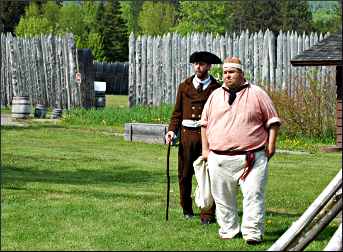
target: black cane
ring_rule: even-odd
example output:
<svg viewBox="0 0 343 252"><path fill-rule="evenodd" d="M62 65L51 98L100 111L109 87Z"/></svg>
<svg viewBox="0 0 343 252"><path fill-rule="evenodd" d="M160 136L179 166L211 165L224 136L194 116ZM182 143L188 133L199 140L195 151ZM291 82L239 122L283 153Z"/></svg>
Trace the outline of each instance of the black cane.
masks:
<svg viewBox="0 0 343 252"><path fill-rule="evenodd" d="M171 140L168 145L167 158L167 167L166 171L167 179L167 197L166 214L166 221L168 221L168 217L169 203L169 199L170 183L169 166L169 162L170 152Z"/></svg>

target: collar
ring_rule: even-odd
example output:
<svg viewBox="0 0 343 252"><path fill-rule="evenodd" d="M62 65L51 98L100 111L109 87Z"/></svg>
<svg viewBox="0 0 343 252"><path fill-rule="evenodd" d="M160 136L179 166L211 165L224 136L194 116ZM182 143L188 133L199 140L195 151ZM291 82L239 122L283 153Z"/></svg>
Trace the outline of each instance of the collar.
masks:
<svg viewBox="0 0 343 252"><path fill-rule="evenodd" d="M236 93L248 87L249 85L250 84L246 81L243 85L241 85L238 87L234 89L230 88L232 89L225 87L225 86L223 83L222 88L226 91L230 93Z"/></svg>
<svg viewBox="0 0 343 252"><path fill-rule="evenodd" d="M203 90L206 89L211 82L211 77L209 74L208 78L204 79L206 80L200 80L195 74L194 77L192 81L193 84L196 90L200 83L203 85Z"/></svg>

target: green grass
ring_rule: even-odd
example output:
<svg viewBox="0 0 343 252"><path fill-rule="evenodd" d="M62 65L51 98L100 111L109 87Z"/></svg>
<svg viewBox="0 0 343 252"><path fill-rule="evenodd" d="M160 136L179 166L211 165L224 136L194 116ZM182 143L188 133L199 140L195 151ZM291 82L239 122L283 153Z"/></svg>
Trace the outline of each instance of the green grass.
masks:
<svg viewBox="0 0 343 252"><path fill-rule="evenodd" d="M179 194L177 180L177 147L171 147L171 191L169 221L165 222L166 190L166 155L167 147L163 145L125 142L122 137L115 136L110 132L101 128L83 127L68 127L64 124L42 123L34 123L27 127L1 127L1 250L223 250L266 250L300 216L322 191L340 169L342 160L341 153L322 153L299 155L276 154L270 163L266 200L266 223L265 242L257 246L247 246L241 238L225 241L220 240L217 235L218 225L214 224L207 227L201 226L198 218L191 221L184 221L178 201ZM306 250L323 250L339 224L335 220L324 231ZM239 195L239 206L241 210L241 195Z"/></svg>

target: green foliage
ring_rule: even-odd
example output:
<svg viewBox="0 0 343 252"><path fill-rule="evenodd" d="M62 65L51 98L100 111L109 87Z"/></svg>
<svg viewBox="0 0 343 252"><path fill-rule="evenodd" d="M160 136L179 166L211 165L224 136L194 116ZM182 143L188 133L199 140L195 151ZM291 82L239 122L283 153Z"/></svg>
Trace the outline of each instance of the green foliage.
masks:
<svg viewBox="0 0 343 252"><path fill-rule="evenodd" d="M53 25L52 24L47 17L43 16L41 16L40 11L38 5L34 2L33 1L30 5L25 8L25 15L21 17L20 21L15 30L17 36L25 36L31 37L39 35L43 33L52 33L54 29Z"/></svg>
<svg viewBox="0 0 343 252"><path fill-rule="evenodd" d="M130 34L132 33L137 34L140 32L140 28L138 23L138 19L140 11L144 2L144 0L138 0L134 1L121 1L120 4L121 4L122 18L126 21L127 27L127 33Z"/></svg>
<svg viewBox="0 0 343 252"><path fill-rule="evenodd" d="M70 4L65 5L60 9L59 22L59 26L58 33L62 34L67 33L72 33L76 36L80 38L81 40L84 39L84 31L83 18L82 13L81 6L77 4L72 3Z"/></svg>
<svg viewBox="0 0 343 252"><path fill-rule="evenodd" d="M41 8L33 1L26 9L25 15L21 18L16 30L16 36L26 36L30 37L42 34L64 35L66 33L70 33L74 34L77 49L78 48L89 48L92 50L93 56L96 60L102 61L104 60L103 39L102 34L97 31L97 23L96 16L97 6L93 1L82 3L84 4L71 3L61 6L51 1L47 1Z"/></svg>
<svg viewBox="0 0 343 252"><path fill-rule="evenodd" d="M300 85L296 85L294 88L294 95L290 97L286 91L268 91L271 97L283 123L280 130L280 134L289 138L314 138L323 141L334 141L336 129L335 126L335 109L336 101L335 88L329 86L330 81L321 85L319 81L315 79L315 75L309 75L309 88L304 88Z"/></svg>
<svg viewBox="0 0 343 252"><path fill-rule="evenodd" d="M142 34L151 35L161 35L170 31L174 24L175 20L175 10L174 6L167 2L157 2L145 1L139 14L139 26Z"/></svg>
<svg viewBox="0 0 343 252"><path fill-rule="evenodd" d="M106 107L101 110L76 108L71 110L64 116L63 123L67 125L80 125L96 127L101 126L111 127L109 126L122 127L126 123L130 122L153 123L162 123L166 124L169 123L171 113L173 107L170 105L162 105L158 107L142 106L136 106L131 108L125 107Z"/></svg>
<svg viewBox="0 0 343 252"><path fill-rule="evenodd" d="M225 31L230 31L230 27L231 23L227 14L230 6L227 2L223 1L181 1L178 15L179 17L178 23L173 30L183 35L193 32L209 32L221 34L225 34Z"/></svg>
<svg viewBox="0 0 343 252"><path fill-rule="evenodd" d="M291 30L299 32L312 32L312 15L310 10L308 0L296 0L298 1L290 0L286 0L284 1L280 1L281 7L281 26L279 30L289 31Z"/></svg>
<svg viewBox="0 0 343 252"><path fill-rule="evenodd" d="M29 6L29 1L1 1L0 8L1 17L0 20L0 33L2 32L6 33L9 32L14 33L15 29L19 22L21 17L25 14L25 8L28 4Z"/></svg>
<svg viewBox="0 0 343 252"><path fill-rule="evenodd" d="M342 17L341 13L340 8L341 7L337 6L333 9L319 9L313 13L313 26L315 31L324 33L329 32L334 33L342 30Z"/></svg>
<svg viewBox="0 0 343 252"><path fill-rule="evenodd" d="M48 33L52 33L53 32L53 28L50 24L50 23L46 18L34 17L25 17L20 19L18 26L16 28L16 32L17 36L24 36L31 37L36 36L42 34L42 30Z"/></svg>
<svg viewBox="0 0 343 252"><path fill-rule="evenodd" d="M210 70L209 69L209 74L213 76L220 84L223 84L223 68L220 66L212 66Z"/></svg>
<svg viewBox="0 0 343 252"><path fill-rule="evenodd" d="M260 30L264 30L268 29L275 32L291 30L295 30L299 32L305 31L307 32L311 30L311 13L308 5L308 1L302 0L297 1L289 0L280 1L278 0L261 0L257 1L253 0L247 0L243 1L236 1L232 2L232 11L230 14L233 26L233 31L239 32L247 29L251 32L257 32Z"/></svg>
<svg viewBox="0 0 343 252"><path fill-rule="evenodd" d="M104 7L104 12L101 21L103 32L102 34L103 38L103 42L105 58L106 61L113 62L118 61L123 62L128 60L128 39L127 28L125 23L121 15L121 11L120 4L118 0L111 0L107 1Z"/></svg>

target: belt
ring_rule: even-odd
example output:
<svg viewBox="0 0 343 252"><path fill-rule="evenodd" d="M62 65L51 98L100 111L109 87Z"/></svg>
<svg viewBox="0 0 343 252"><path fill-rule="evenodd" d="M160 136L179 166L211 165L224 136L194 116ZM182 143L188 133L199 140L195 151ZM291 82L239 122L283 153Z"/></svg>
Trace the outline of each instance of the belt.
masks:
<svg viewBox="0 0 343 252"><path fill-rule="evenodd" d="M255 152L265 149L265 146L263 146L256 149L248 151L224 151L210 150L216 154L223 155L230 155L228 156L237 155L246 155L246 163L241 176L240 175L240 179L244 181L245 179L248 175L253 167L255 160Z"/></svg>
<svg viewBox="0 0 343 252"><path fill-rule="evenodd" d="M194 131L200 131L201 129L200 125L199 127L192 127L182 126L183 129Z"/></svg>

